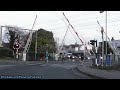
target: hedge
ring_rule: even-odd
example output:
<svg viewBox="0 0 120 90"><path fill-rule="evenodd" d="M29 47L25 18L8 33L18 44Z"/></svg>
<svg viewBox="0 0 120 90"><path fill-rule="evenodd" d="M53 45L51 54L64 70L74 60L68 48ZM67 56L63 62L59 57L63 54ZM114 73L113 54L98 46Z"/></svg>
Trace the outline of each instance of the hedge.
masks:
<svg viewBox="0 0 120 90"><path fill-rule="evenodd" d="M10 48L5 48L3 47L1 48L0 49L0 57L13 57L13 53L12 50L8 49Z"/></svg>

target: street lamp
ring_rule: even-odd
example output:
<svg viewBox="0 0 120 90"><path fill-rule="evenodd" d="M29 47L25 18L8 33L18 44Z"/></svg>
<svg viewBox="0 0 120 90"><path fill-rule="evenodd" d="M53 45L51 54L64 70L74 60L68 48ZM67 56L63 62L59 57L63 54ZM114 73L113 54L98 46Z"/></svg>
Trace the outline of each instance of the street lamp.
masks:
<svg viewBox="0 0 120 90"><path fill-rule="evenodd" d="M106 20L105 24L106 22L106 57L107 55L107 11L105 11L105 15ZM103 13L104 11L100 11L100 13Z"/></svg>

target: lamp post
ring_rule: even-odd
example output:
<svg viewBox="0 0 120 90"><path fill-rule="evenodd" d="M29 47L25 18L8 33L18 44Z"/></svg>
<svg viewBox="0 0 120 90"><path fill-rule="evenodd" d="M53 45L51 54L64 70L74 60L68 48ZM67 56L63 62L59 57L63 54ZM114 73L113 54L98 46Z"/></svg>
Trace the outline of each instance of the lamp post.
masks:
<svg viewBox="0 0 120 90"><path fill-rule="evenodd" d="M105 20L106 28L106 51L105 49L106 53L106 57L107 55L107 11L105 11L105 17L106 21ZM100 13L103 13L104 11L100 11Z"/></svg>

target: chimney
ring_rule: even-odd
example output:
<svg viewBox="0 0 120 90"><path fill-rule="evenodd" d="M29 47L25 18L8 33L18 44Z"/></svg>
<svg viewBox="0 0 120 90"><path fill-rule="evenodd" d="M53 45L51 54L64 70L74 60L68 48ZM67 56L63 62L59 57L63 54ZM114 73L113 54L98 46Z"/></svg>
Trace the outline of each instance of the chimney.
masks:
<svg viewBox="0 0 120 90"><path fill-rule="evenodd" d="M114 37L112 37L111 41L115 40L114 39Z"/></svg>

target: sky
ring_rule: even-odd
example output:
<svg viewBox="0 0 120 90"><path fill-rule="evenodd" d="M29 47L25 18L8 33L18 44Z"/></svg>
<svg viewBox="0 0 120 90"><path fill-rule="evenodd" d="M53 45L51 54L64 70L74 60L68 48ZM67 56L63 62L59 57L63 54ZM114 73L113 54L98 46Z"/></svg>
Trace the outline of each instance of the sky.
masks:
<svg viewBox="0 0 120 90"><path fill-rule="evenodd" d="M36 15L37 15L37 20L35 25L34 30L38 30L38 29L42 28L49 31L52 31L54 35L54 38L56 38L60 45L62 41L68 26L69 25L62 13L64 12L66 16L69 20L70 22L73 26L75 30L83 41L83 42L87 42L93 39L97 39L99 43L102 39L101 38L101 29L99 25L97 23L98 20L100 24L105 30L106 32L106 14L105 12L101 13L98 12L100 11L0 11L0 25L8 25L21 27L25 29L31 29ZM107 11L107 29L108 37L110 38L114 37L116 40L120 38L120 32L119 34L120 28L120 11ZM65 38L65 44L67 44L67 45L76 43L81 44L81 42L76 35L71 27L69 27L69 29ZM4 31L3 29L3 33L4 35ZM105 37L104 38L105 40Z"/></svg>

